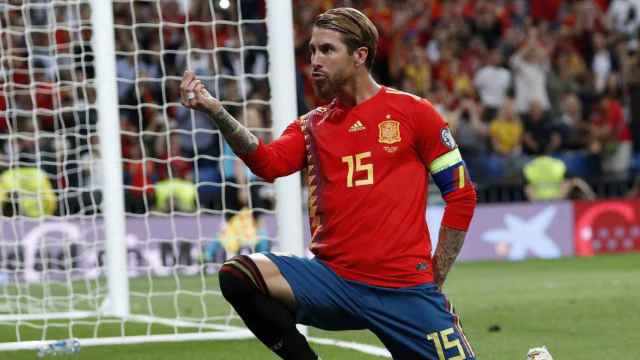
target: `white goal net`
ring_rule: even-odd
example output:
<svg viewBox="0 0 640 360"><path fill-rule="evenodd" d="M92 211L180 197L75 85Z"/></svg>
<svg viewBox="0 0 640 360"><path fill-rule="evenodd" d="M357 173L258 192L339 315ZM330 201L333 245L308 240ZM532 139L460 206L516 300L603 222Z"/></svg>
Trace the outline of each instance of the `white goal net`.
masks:
<svg viewBox="0 0 640 360"><path fill-rule="evenodd" d="M114 49L111 59L97 54L105 44L96 41L96 18L110 18L110 14L95 14L95 3L88 0L10 0L0 2L0 147L0 327L1 349L30 348L49 340L78 338L85 343L131 342L168 339L233 338L250 336L219 293L216 272L222 261L236 253L259 251L277 247L277 223L274 211L274 187L253 175L232 153L208 118L183 108L179 102L179 83L184 69L194 70L214 95L222 99L227 109L267 143L272 135L266 17L263 1L112 0ZM124 198L122 254L126 254L127 268L108 270L108 227L120 222L105 222L110 212L104 205L120 197ZM100 61L115 64L117 108L99 109L99 73L109 70ZM111 272L120 273L122 294L109 288ZM122 143L118 154L105 154L104 142L113 143ZM118 129L118 135L109 137L104 129ZM125 305L117 312L112 311L114 301ZM123 161L104 164L115 156ZM124 184L117 185L121 170Z"/></svg>

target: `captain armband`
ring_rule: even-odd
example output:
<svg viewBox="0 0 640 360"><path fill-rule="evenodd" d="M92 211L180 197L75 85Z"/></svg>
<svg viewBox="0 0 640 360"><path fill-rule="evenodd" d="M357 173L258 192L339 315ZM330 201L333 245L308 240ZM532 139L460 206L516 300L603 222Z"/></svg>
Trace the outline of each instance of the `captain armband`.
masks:
<svg viewBox="0 0 640 360"><path fill-rule="evenodd" d="M457 190L465 188L470 182L465 164L458 149L457 148L442 155L434 160L431 164L429 169L434 180L443 195L444 196Z"/></svg>

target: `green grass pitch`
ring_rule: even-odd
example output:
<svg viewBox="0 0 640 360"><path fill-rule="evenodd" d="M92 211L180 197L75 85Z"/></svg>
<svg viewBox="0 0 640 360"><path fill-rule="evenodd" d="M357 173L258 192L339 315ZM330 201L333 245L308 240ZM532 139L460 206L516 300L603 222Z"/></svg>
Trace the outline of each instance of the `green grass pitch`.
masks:
<svg viewBox="0 0 640 360"><path fill-rule="evenodd" d="M480 360L523 360L528 348L546 344L556 360L640 359L640 254L544 261L534 260L514 263L504 262L472 262L457 264L448 279L445 290L461 315L465 331ZM200 359L223 360L276 359L256 341L200 341L190 342L84 347L75 355L55 358L66 359L151 360ZM137 312L152 309L154 314L173 316L177 313L183 316L213 315L222 308L219 297L173 292L177 288L175 278L154 278L151 287L145 279L131 280L131 290L141 294L153 290L154 297L132 296L132 309ZM65 337L70 327L77 338L120 334L120 323L105 323L99 327L77 321L59 328L48 326L47 338ZM380 345L379 341L368 332L327 332L311 329L311 335ZM313 345L324 360L348 359L352 360L377 358L350 350ZM196 276L180 278L180 289L215 289L214 280ZM172 328L154 325L150 330L145 324L126 323L123 328L127 334L162 333L173 332ZM34 351L0 352L0 360L37 359L35 350ZM16 340L16 325L0 324L0 342ZM43 330L35 327L23 326L19 331L28 340L41 339ZM88 291L87 285L82 285L76 292ZM500 331L489 331L489 327L498 325ZM4 289L0 295L16 291Z"/></svg>

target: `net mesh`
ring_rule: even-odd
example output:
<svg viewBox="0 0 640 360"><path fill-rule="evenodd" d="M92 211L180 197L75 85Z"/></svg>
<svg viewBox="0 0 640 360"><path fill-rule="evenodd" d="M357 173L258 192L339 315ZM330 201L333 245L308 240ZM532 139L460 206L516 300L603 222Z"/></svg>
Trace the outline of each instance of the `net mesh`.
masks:
<svg viewBox="0 0 640 360"><path fill-rule="evenodd" d="M115 195L102 193L103 184L112 177L102 166L97 125L95 73L97 69L92 47L91 7L88 0L13 0L0 3L0 199L2 206L0 249L0 334L5 341L43 340L70 337L92 337L194 332L222 329L238 321L220 295L215 274L221 262L233 254L270 248L276 233L273 215L273 189L250 172L233 154L211 122L201 114L184 109L179 103L179 85L183 70L192 69L228 110L261 138L268 142L271 134L264 4L260 1L230 1L113 0L118 102L118 118L103 120L120 122L122 148L131 311L137 318L118 319L100 315L108 293L104 263L103 198Z"/></svg>

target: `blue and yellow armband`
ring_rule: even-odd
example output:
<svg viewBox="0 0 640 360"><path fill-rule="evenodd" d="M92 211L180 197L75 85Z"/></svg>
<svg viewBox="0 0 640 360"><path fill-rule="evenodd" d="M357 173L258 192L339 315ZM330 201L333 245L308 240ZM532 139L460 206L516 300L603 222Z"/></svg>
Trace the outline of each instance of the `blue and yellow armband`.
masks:
<svg viewBox="0 0 640 360"><path fill-rule="evenodd" d="M430 171L435 182L443 196L465 187L469 181L465 164L458 149L457 148L440 156L433 161L430 166Z"/></svg>
<svg viewBox="0 0 640 360"><path fill-rule="evenodd" d="M458 149L457 148L442 155L434 160L430 166L430 171L435 182L439 188L446 203L445 210L442 221L442 225L452 229L463 231L467 231L474 212L475 206L477 201L476 197L475 188L472 184L464 162Z"/></svg>

